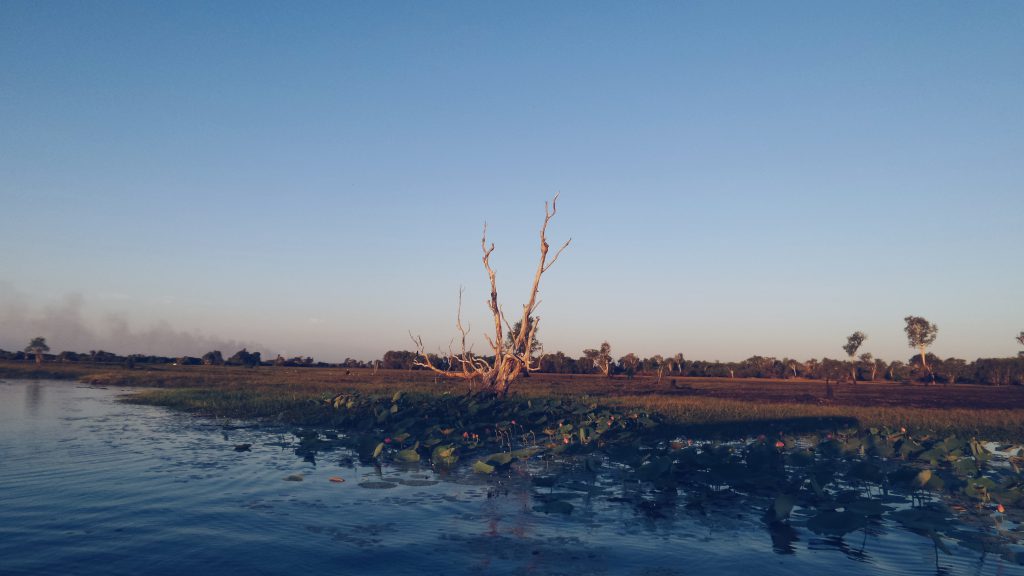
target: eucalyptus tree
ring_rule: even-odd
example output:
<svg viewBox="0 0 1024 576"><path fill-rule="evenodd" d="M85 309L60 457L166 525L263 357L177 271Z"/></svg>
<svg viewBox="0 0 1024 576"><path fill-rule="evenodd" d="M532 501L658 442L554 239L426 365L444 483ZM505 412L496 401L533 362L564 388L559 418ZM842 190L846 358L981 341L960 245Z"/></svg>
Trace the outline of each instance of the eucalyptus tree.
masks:
<svg viewBox="0 0 1024 576"><path fill-rule="evenodd" d="M872 380L875 380L876 376L880 373L884 374L888 368L888 364L883 360L879 358L875 358L873 362L872 371Z"/></svg>
<svg viewBox="0 0 1024 576"><path fill-rule="evenodd" d="M604 376L609 376L613 360L610 352L611 348L609 343L606 341L601 344L599 349L588 349L584 350L584 358L595 368L601 371Z"/></svg>
<svg viewBox="0 0 1024 576"><path fill-rule="evenodd" d="M618 362L628 377L632 377L636 370L636 369L640 362L639 358L636 354L631 352L620 358Z"/></svg>
<svg viewBox="0 0 1024 576"><path fill-rule="evenodd" d="M861 364L870 374L870 381L874 382L877 372L877 366L871 353L867 352L860 355L859 360Z"/></svg>
<svg viewBox="0 0 1024 576"><path fill-rule="evenodd" d="M931 371L927 364L926 355L926 351L927 347L934 343L937 336L938 328L936 325L929 322L924 317L908 316L904 318L906 325L904 329L908 339L909 347L919 350L923 368L931 373Z"/></svg>
<svg viewBox="0 0 1024 576"><path fill-rule="evenodd" d="M1021 331L1019 336L1016 337L1016 339L1020 345L1024 346L1024 331ZM1020 351L1018 354L1019 356L1024 357L1024 351Z"/></svg>
<svg viewBox="0 0 1024 576"><path fill-rule="evenodd" d="M844 350L848 355L850 359L851 373L851 379L855 383L857 374L855 356L857 351L867 338L867 337L863 332L857 331L847 337L847 342L843 347Z"/></svg>
<svg viewBox="0 0 1024 576"><path fill-rule="evenodd" d="M507 332L505 342L506 348L513 349L520 354L525 353L526 342L522 342L516 347L516 337L522 330L522 320L517 320ZM536 336L538 330L533 327L534 322L534 318L531 316L527 318L527 332L531 331L535 334L531 343L530 356L536 356L543 352L543 345Z"/></svg>
<svg viewBox="0 0 1024 576"><path fill-rule="evenodd" d="M27 353L35 353L36 364L41 364L43 361L43 354L51 349L46 342L45 338L41 337L34 337L24 351Z"/></svg>

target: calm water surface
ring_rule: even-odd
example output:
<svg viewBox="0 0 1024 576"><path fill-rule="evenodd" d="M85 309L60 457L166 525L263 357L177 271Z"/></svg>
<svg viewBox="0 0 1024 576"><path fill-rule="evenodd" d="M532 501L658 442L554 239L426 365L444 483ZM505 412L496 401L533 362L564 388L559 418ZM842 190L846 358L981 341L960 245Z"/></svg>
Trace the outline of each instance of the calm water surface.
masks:
<svg viewBox="0 0 1024 576"><path fill-rule="evenodd" d="M545 488L532 487L525 471L514 471L503 477L483 477L459 471L442 477L426 466L376 468L361 466L347 450L319 454L314 462L295 454L298 440L289 430L206 420L161 409L118 403L124 390L90 388L67 382L0 381L0 572L4 574L416 574L627 574L631 575L720 574L913 574L988 575L1024 574L1024 566L950 542L941 553L930 538L907 532L887 521L839 539L819 536L798 525L780 541L768 531L757 512L679 508L657 519L607 497L619 489L612 480L583 480L573 499L572 515L535 512ZM234 446L251 442L251 452L236 452ZM303 481L285 481L292 474L303 474Z"/></svg>

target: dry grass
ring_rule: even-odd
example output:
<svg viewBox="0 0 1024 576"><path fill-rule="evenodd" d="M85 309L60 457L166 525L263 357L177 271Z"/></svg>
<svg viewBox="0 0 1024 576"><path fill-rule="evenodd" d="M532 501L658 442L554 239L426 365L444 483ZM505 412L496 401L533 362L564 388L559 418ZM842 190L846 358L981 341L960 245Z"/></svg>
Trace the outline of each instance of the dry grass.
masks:
<svg viewBox="0 0 1024 576"><path fill-rule="evenodd" d="M940 433L957 432L995 440L1024 440L1024 387L952 386L913 386L887 383L832 386L833 397L829 399L824 382L796 380L663 379L660 383L651 377L635 379L536 374L516 382L512 393L521 397L589 396L603 404L658 413L666 422L691 435L719 436L764 433L774 430L821 429L847 425L899 428L903 426L915 431ZM460 381L440 380L425 372L268 367L252 369L220 366L156 366L131 369L91 364L44 364L41 370L31 363L0 362L0 378L71 378L102 385L144 387L136 395L136 401L222 417L297 419L316 400L344 392L358 392L369 395L388 394L398 391L429 394L462 394L468 390Z"/></svg>

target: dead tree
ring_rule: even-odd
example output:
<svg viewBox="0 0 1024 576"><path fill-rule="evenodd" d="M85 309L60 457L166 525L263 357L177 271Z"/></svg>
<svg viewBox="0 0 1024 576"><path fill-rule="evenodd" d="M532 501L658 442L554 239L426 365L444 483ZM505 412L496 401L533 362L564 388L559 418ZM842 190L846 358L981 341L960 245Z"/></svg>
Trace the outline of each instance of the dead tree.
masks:
<svg viewBox="0 0 1024 576"><path fill-rule="evenodd" d="M522 316L518 331L513 333L512 342L505 342L504 331L512 332L512 328L499 304L495 272L490 263L490 257L495 248L493 243L488 245L485 224L481 245L483 254L482 261L489 278L491 288L490 297L487 303L494 322L494 336L484 335L493 354L493 360L475 354L467 346L468 330L464 328L461 319L462 293L460 289L456 326L459 333L461 346L458 354L450 348L448 356L448 369L438 368L426 352L421 338L417 336L412 338L417 348L418 359L413 363L443 376L467 381L473 389L492 392L505 397L512 382L522 373L538 369L531 356L534 338L541 318L534 313L540 303L537 296L542 275L549 270L562 252L571 243L570 238L548 259L549 245L546 239L546 228L556 213L557 193L550 203L545 202L545 217L540 232L540 257L527 302L522 306Z"/></svg>

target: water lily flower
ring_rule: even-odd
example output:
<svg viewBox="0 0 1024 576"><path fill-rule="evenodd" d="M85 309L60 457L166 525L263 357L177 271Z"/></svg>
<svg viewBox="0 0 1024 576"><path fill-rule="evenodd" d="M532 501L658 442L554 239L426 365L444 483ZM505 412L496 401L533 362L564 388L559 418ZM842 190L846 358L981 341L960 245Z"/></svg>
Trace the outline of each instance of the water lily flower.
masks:
<svg viewBox="0 0 1024 576"><path fill-rule="evenodd" d="M996 511L1001 514L1005 513L1005 509L1003 505L1002 504L998 504L996 508Z"/></svg>
<svg viewBox="0 0 1024 576"><path fill-rule="evenodd" d="M390 444L392 440L390 437L386 437L384 440L385 445L386 444Z"/></svg>
<svg viewBox="0 0 1024 576"><path fill-rule="evenodd" d="M775 447L779 449L783 448L785 447L785 443L782 441L780 440L775 443Z"/></svg>

